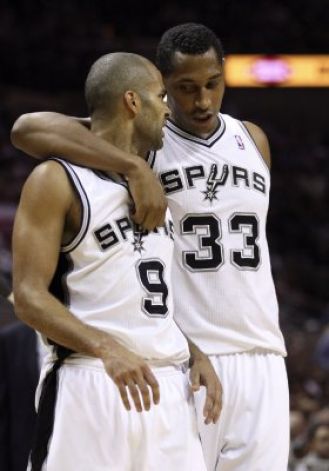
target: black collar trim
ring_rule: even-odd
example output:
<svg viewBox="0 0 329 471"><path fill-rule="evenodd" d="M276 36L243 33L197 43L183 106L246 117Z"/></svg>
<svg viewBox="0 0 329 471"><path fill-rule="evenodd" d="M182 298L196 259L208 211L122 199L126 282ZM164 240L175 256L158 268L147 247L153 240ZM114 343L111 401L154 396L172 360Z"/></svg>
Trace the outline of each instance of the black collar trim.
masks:
<svg viewBox="0 0 329 471"><path fill-rule="evenodd" d="M222 137L225 132L226 128L226 124L222 116L218 114L219 121L218 125L211 135L207 138L202 138L184 130L181 128L171 120L167 119L166 123L166 127L173 132L183 138L187 140L195 142L206 147L211 147Z"/></svg>
<svg viewBox="0 0 329 471"><path fill-rule="evenodd" d="M127 182L122 175L118 175L114 174L111 175L103 171L94 169L93 171L97 176L103 180L110 181L114 183L118 184L127 188Z"/></svg>

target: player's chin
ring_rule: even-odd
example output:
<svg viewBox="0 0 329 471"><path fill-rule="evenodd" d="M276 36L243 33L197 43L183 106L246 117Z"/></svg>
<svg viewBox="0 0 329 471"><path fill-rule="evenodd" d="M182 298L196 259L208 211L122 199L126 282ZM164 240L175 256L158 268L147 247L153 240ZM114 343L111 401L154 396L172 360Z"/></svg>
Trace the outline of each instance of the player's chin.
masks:
<svg viewBox="0 0 329 471"><path fill-rule="evenodd" d="M196 134L201 133L210 133L217 127L218 123L217 117L212 115L205 119L193 119L190 127L194 128Z"/></svg>
<svg viewBox="0 0 329 471"><path fill-rule="evenodd" d="M162 131L160 136L159 134L157 141L155 142L154 142L153 146L153 150L156 150L154 151L161 149L163 146L163 141L164 135Z"/></svg>

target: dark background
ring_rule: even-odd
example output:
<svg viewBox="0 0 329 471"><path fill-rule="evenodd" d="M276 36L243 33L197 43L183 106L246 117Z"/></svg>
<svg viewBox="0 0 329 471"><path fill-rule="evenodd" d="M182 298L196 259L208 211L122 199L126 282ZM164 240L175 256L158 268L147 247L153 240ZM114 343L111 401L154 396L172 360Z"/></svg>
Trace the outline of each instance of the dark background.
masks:
<svg viewBox="0 0 329 471"><path fill-rule="evenodd" d="M2 0L0 6L0 265L3 281L10 283L11 266L10 245L12 221L22 184L35 162L12 147L9 140L10 128L19 114L39 110L53 110L75 115L86 115L83 97L83 83L91 63L103 53L120 50L141 53L153 60L159 36L168 28L182 22L192 21L204 23L215 31L222 40L226 53L293 53L322 54L329 53L329 7L325 0L220 1L210 0L195 1L135 2L131 1L71 0L62 1L38 0ZM273 157L271 206L268 222L268 232L274 275L279 298L281 323L287 342L289 354L287 362L291 387L291 408L301 410L310 423L329 405L329 332L329 222L328 218L329 196L328 116L329 100L328 89L266 89L227 89L222 111L261 125L269 135ZM9 321L2 316L0 324Z"/></svg>

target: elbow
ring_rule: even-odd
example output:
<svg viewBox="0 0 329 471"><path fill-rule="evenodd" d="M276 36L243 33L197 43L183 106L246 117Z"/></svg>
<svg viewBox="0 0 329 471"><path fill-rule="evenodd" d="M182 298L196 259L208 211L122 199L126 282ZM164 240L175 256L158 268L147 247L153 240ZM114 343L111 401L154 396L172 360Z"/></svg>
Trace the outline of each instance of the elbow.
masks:
<svg viewBox="0 0 329 471"><path fill-rule="evenodd" d="M26 322L24 314L28 313L28 304L29 306L28 296L25 294L23 289L19 288L20 289L14 289L14 299L15 313L16 315L21 321Z"/></svg>
<svg viewBox="0 0 329 471"><path fill-rule="evenodd" d="M45 113L41 112L39 113L29 113L21 115L15 122L11 130L10 136L12 145L18 149L23 151L37 158L43 157L43 155L39 148L37 144L38 139L40 134L43 130L43 122Z"/></svg>
<svg viewBox="0 0 329 471"><path fill-rule="evenodd" d="M32 114L23 114L16 120L11 130L10 136L13 146L21 150L24 144L24 137L28 134L30 126L30 123L33 118L32 119Z"/></svg>
<svg viewBox="0 0 329 471"><path fill-rule="evenodd" d="M18 287L14 287L14 301L15 311L16 317L25 323L33 327L33 316L31 316L31 313L35 312L33 301L33 295L31 291L28 287L22 284Z"/></svg>

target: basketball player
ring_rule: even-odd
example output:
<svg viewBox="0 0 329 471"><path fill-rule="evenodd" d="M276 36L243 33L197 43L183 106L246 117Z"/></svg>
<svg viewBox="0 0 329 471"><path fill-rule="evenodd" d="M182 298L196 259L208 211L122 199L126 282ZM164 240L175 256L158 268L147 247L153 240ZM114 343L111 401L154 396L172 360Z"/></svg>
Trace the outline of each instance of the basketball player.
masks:
<svg viewBox="0 0 329 471"><path fill-rule="evenodd" d="M219 423L205 426L201 412L202 391L196 396L199 428L209 471L286 471L289 446L289 412L287 379L284 358L286 351L278 320L278 306L272 278L266 234L266 223L270 186L270 153L268 141L263 131L252 123L240 121L220 112L224 89L224 70L222 45L215 34L202 24L183 24L168 30L160 41L157 52L157 64L164 78L171 115L165 127L164 147L150 154L150 163L159 176L167 197L175 228L175 262L174 266L176 319L182 329L210 358L223 386L223 406ZM14 145L41 158L53 150L68 156L75 162L86 163L84 146L88 141L89 131L72 119L55 114L41 114L22 116L13 131ZM121 159L115 149L104 149L103 143L92 141L92 153L99 165L109 169ZM115 158L107 166L103 163L108 152ZM128 154L121 164L122 172L129 161Z"/></svg>
<svg viewBox="0 0 329 471"><path fill-rule="evenodd" d="M114 173L97 172L53 158L33 170L24 187L15 222L13 241L14 263L14 290L17 315L49 340L51 369L43 372L44 382L39 404L36 442L31 455L31 469L53 471L88 471L97 469L146 471L163 469L170 470L205 470L185 368L189 355L187 341L173 320L172 288L170 278L173 248L172 222L166 216L163 227L148 233L135 227L130 218L130 197L125 179ZM165 93L160 73L153 64L140 56L126 53L116 53L101 57L91 68L86 83L86 98L91 115L91 132L129 152L143 155L149 149L159 149L162 145L162 128L169 111L163 100ZM54 396L57 387L59 392L55 405ZM55 411L54 424L48 423ZM137 410L131 410L131 397ZM59 379L56 387L56 373L59 369Z"/></svg>

